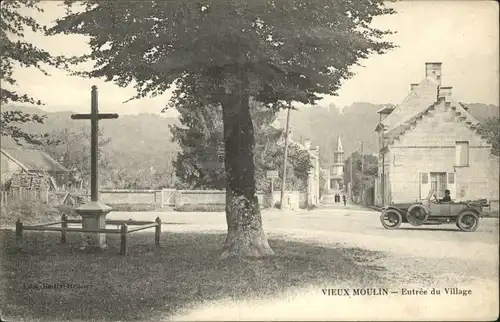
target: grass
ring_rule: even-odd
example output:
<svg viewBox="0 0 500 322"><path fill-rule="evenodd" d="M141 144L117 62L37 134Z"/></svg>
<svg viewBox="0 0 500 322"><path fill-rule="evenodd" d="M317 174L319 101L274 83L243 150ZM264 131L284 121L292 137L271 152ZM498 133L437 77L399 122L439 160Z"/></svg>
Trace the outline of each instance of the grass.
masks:
<svg viewBox="0 0 500 322"><path fill-rule="evenodd" d="M142 203L144 204L107 204L114 209L112 210L114 211L127 212L140 212L147 211L149 212L157 210L160 207L158 207L154 204Z"/></svg>
<svg viewBox="0 0 500 322"><path fill-rule="evenodd" d="M225 211L225 204L203 204L199 205L195 204L183 204L185 205L175 207L175 211L182 212L221 212Z"/></svg>
<svg viewBox="0 0 500 322"><path fill-rule="evenodd" d="M382 281L377 272L380 268L369 266L363 260L377 253L357 249L329 248L303 243L280 240L269 240L277 256L256 260L229 259L224 261L217 259L226 234L180 233L162 233L162 248L155 248L153 233L136 233L129 235L129 256L119 256L119 235L108 235L108 249L98 252L80 252L78 234L68 234L68 244L60 244L58 233L25 232L21 247L17 245L12 231L0 231L2 250L0 254L1 281L4 292L0 294L3 318L10 321L37 320L48 321L73 320L123 321L156 319L170 316L181 310L212 300L262 298L277 296L300 286L318 285L318 293L321 287L339 287L348 283L357 287L372 285L381 286ZM28 289L23 287L41 283L82 285L86 288Z"/></svg>
<svg viewBox="0 0 500 322"><path fill-rule="evenodd" d="M15 225L16 220L20 219L23 223L30 224L42 223L54 221L59 221L63 212L69 212L71 211L66 211L62 208L51 204L46 204L37 200L28 200L22 201L11 202L1 205L0 226L11 226Z"/></svg>

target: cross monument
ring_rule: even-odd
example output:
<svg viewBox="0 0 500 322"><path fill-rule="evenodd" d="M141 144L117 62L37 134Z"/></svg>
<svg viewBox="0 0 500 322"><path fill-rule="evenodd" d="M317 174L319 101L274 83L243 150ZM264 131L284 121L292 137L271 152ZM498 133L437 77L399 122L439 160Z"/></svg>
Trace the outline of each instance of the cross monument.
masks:
<svg viewBox="0 0 500 322"><path fill-rule="evenodd" d="M101 119L114 119L118 118L118 114L106 114L108 113L99 114L98 107L97 86L93 85L91 92L91 114L75 114L71 115L71 119L77 120L86 119L91 119L91 201L75 209L75 210L82 218L82 228L86 230L106 229L106 216L113 208L99 202L98 187L98 121ZM103 232L89 233L87 240L87 247L106 248L106 234Z"/></svg>

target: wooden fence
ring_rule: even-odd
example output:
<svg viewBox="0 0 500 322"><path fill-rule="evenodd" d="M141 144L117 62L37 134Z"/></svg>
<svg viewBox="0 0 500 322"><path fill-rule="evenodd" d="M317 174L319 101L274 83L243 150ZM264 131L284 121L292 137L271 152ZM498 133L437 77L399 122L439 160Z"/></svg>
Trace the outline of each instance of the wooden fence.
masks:
<svg viewBox="0 0 500 322"><path fill-rule="evenodd" d="M61 231L61 243L66 243L67 232L90 233L121 234L120 255L127 255L128 251L128 234L150 228L155 228L155 246L160 248L160 242L161 228L162 224L161 220L158 216L155 221L135 221L130 219L128 220L106 220L106 225L121 225L119 229L93 229L73 228L69 228L67 224L82 224L82 219L67 219L67 215L63 214L60 221L29 226L25 226L19 219L16 222L16 237L21 240L23 236L23 231L27 230L36 231ZM61 224L61 227L50 227L50 226ZM135 228L129 229L128 226L140 226Z"/></svg>
<svg viewBox="0 0 500 322"><path fill-rule="evenodd" d="M40 201L44 203L49 203L51 198L51 193L48 189L44 190L31 190L21 188L17 189L14 189L6 191L1 191L1 205L7 205L10 203L17 202L22 201L20 202L33 201Z"/></svg>

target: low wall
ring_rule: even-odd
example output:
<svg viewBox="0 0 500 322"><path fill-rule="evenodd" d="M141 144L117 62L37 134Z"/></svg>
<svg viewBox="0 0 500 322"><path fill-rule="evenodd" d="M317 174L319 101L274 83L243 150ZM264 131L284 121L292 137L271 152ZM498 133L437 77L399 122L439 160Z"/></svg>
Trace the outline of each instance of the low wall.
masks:
<svg viewBox="0 0 500 322"><path fill-rule="evenodd" d="M100 191L100 200L106 204L151 204L160 207L167 207L180 208L189 205L210 206L225 205L226 196L225 191L215 190L176 190L172 189L154 190L109 189ZM284 207L293 210L307 207L307 193L296 191L285 191L284 198ZM258 192L257 197L261 208L268 208L272 206L271 199L271 195ZM280 200L280 191L274 191L274 205L278 204Z"/></svg>
<svg viewBox="0 0 500 322"><path fill-rule="evenodd" d="M174 204L176 208L181 207L185 205L225 205L226 201L226 195L225 191L217 190L179 190L175 192ZM269 206L263 193L258 192L257 197L261 208Z"/></svg>
<svg viewBox="0 0 500 322"><path fill-rule="evenodd" d="M100 201L106 204L154 204L161 205L161 190L138 190L119 189L115 190L102 190L99 192L100 196Z"/></svg>
<svg viewBox="0 0 500 322"><path fill-rule="evenodd" d="M300 192L298 191L284 191L283 202L283 209L287 209L296 210L300 209ZM279 191L274 191L273 196L274 205L279 204L281 196L281 192ZM269 204L265 206L269 207Z"/></svg>

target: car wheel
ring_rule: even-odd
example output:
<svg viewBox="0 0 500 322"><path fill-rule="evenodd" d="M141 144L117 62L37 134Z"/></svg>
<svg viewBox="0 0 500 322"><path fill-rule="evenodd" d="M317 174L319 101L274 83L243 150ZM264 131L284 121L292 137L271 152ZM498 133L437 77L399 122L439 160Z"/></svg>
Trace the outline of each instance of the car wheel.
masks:
<svg viewBox="0 0 500 322"><path fill-rule="evenodd" d="M409 223L414 226L421 226L428 218L429 214L426 208L423 206L419 204L415 204L410 207L407 212L406 216Z"/></svg>
<svg viewBox="0 0 500 322"><path fill-rule="evenodd" d="M479 217L478 216L475 212L471 211L464 211L457 216L457 221L456 223L459 229L466 232L472 232L476 230L477 229Z"/></svg>
<svg viewBox="0 0 500 322"><path fill-rule="evenodd" d="M381 222L384 228L389 229L389 230L396 229L401 225L402 221L402 216L399 211L394 210L389 210L383 211L380 217Z"/></svg>

